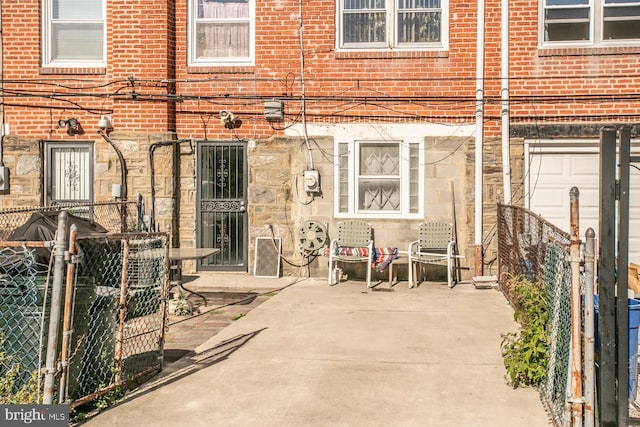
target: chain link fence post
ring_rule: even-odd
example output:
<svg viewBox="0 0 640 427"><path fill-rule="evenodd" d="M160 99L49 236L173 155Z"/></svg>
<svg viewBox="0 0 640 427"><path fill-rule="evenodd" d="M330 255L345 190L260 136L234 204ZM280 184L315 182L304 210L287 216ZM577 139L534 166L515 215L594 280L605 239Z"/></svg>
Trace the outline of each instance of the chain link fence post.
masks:
<svg viewBox="0 0 640 427"><path fill-rule="evenodd" d="M61 211L58 217L58 224L54 248L54 266L50 313L46 356L45 375L43 398L43 404L52 404L53 400L55 373L57 374L56 361L58 342L59 323L60 317L62 297L62 286L65 267L65 263L64 259L66 250L67 236L67 215L66 211Z"/></svg>
<svg viewBox="0 0 640 427"><path fill-rule="evenodd" d="M577 187L572 187L570 191L570 228L571 234L570 255L571 277L570 281L571 311L571 366L570 377L571 395L567 400L572 416L573 426L582 426L583 419L582 370L581 321L582 320L581 309L580 268L581 261L580 254L579 215L579 191Z"/></svg>
<svg viewBox="0 0 640 427"><path fill-rule="evenodd" d="M595 232L592 228L588 228L585 234L586 239L585 246L585 279L584 302L584 396L585 400L584 413L584 427L593 427L595 420L594 414L595 406L595 330L594 296L595 278Z"/></svg>

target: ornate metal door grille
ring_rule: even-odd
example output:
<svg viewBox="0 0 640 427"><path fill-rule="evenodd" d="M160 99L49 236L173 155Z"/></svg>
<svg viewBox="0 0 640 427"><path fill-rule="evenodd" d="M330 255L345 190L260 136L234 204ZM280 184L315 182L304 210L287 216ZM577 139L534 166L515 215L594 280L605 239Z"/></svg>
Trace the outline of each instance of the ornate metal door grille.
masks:
<svg viewBox="0 0 640 427"><path fill-rule="evenodd" d="M216 247L222 249L219 254L201 262L199 267L203 270L247 271L247 226L246 197L247 179L246 144L242 142L213 142L203 141L198 144L198 177L197 181L198 205L197 209L198 223L198 247Z"/></svg>

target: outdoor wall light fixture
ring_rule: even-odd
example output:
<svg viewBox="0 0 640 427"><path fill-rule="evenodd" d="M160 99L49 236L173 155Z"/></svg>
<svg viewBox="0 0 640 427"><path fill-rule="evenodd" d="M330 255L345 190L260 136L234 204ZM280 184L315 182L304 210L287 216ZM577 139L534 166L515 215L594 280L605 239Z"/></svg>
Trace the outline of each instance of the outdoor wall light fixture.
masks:
<svg viewBox="0 0 640 427"><path fill-rule="evenodd" d="M67 128L67 135L74 135L83 133L83 130L80 124L76 118L72 117L66 120L59 120L57 125L61 128Z"/></svg>
<svg viewBox="0 0 640 427"><path fill-rule="evenodd" d="M227 110L220 111L220 119L221 121L227 129L236 129L240 127L242 123L242 121L236 117L233 113Z"/></svg>

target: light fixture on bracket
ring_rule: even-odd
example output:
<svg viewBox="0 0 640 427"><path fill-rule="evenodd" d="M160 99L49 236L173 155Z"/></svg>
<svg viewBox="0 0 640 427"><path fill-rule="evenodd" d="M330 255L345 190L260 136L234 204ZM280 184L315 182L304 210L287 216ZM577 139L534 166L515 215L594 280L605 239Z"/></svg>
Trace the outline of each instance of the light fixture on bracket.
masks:
<svg viewBox="0 0 640 427"><path fill-rule="evenodd" d="M67 128L67 135L74 135L83 133L82 127L79 122L76 118L72 117L66 120L62 120L62 119L58 121L58 126L61 128Z"/></svg>
<svg viewBox="0 0 640 427"><path fill-rule="evenodd" d="M227 110L222 110L220 113L220 119L221 121L227 129L235 129L241 127L242 121L236 117L233 113Z"/></svg>

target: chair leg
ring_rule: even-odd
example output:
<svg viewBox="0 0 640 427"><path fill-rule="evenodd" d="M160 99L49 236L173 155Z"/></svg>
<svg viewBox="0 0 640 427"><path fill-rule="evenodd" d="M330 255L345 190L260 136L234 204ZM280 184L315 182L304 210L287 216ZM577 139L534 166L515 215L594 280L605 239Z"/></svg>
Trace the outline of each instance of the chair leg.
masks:
<svg viewBox="0 0 640 427"><path fill-rule="evenodd" d="M371 264L370 260L367 264L367 287L370 288L371 286Z"/></svg>
<svg viewBox="0 0 640 427"><path fill-rule="evenodd" d="M329 267L328 276L328 283L330 286L333 285L332 280L333 276L333 272L332 263L333 265L332 259L333 258L329 257L329 262L328 269Z"/></svg>
<svg viewBox="0 0 640 427"><path fill-rule="evenodd" d="M408 286L409 288L413 288L413 267L414 263L412 261L411 257L409 257L408 264L407 272L408 274Z"/></svg>
<svg viewBox="0 0 640 427"><path fill-rule="evenodd" d="M448 283L448 287L451 288L453 287L452 272L452 258L448 258L447 261L447 269Z"/></svg>

